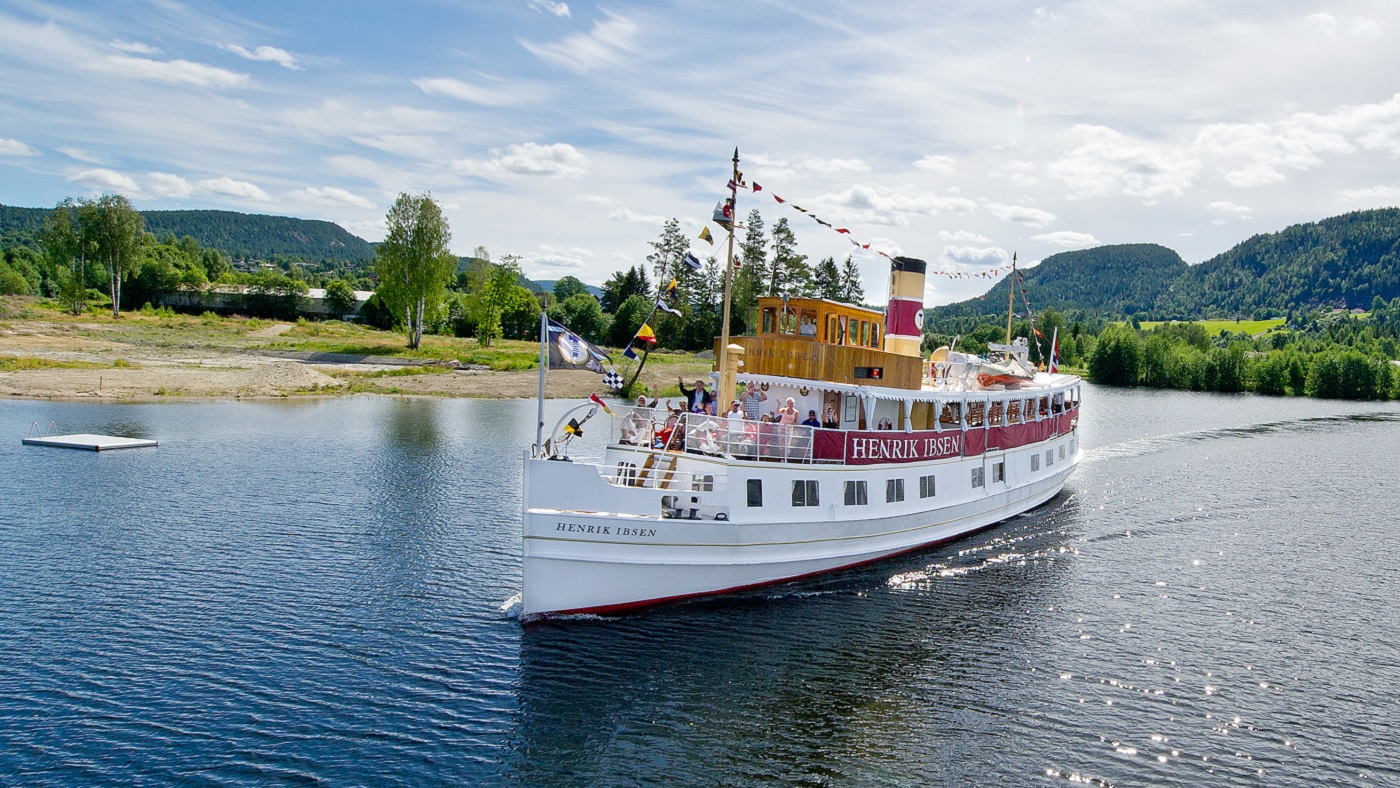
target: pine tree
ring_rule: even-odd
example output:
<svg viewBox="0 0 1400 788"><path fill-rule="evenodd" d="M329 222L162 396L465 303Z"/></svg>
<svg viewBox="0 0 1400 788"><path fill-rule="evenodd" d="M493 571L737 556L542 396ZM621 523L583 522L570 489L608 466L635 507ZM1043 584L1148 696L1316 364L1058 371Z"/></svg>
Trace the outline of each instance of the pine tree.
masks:
<svg viewBox="0 0 1400 788"><path fill-rule="evenodd" d="M754 326L757 314L757 299L766 293L768 277L764 223L758 210L750 210L746 224L746 234L740 246L736 260L741 266L734 272L733 291L731 297L731 316L732 328L737 332Z"/></svg>
<svg viewBox="0 0 1400 788"><path fill-rule="evenodd" d="M815 270L814 277L814 289L818 297L830 300L840 300L842 295L841 274L834 261L834 257L828 256L821 260Z"/></svg>
<svg viewBox="0 0 1400 788"><path fill-rule="evenodd" d="M848 255L841 270L840 296L838 300L846 303L857 305L862 304L865 297L860 274L852 255Z"/></svg>
<svg viewBox="0 0 1400 788"><path fill-rule="evenodd" d="M797 253L795 236L784 217L775 224L771 232L773 247L772 271L769 283L769 295L795 297L809 297L812 293L812 278L810 266L806 263L806 256Z"/></svg>

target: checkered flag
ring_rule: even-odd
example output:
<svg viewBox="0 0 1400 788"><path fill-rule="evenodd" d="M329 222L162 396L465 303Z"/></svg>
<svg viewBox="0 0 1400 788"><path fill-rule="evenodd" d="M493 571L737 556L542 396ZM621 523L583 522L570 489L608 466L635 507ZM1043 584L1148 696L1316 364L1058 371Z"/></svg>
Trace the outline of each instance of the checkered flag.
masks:
<svg viewBox="0 0 1400 788"><path fill-rule="evenodd" d="M620 391L624 388L623 376L611 369L603 375L603 382L605 386Z"/></svg>

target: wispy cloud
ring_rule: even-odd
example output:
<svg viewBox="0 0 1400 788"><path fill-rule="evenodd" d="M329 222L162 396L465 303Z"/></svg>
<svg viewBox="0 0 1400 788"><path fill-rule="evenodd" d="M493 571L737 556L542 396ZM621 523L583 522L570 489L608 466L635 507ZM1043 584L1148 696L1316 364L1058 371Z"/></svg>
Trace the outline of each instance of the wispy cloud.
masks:
<svg viewBox="0 0 1400 788"><path fill-rule="evenodd" d="M1010 254L1004 249L997 247L971 247L949 246L944 248L940 256L940 260L943 268L983 269L1003 264L1010 260Z"/></svg>
<svg viewBox="0 0 1400 788"><path fill-rule="evenodd" d="M139 42L131 42L113 39L109 45L114 49L128 54L151 55L155 55L160 53L159 49L153 46Z"/></svg>
<svg viewBox="0 0 1400 788"><path fill-rule="evenodd" d="M493 150L489 159L463 159L452 162L454 170L462 174L489 178L512 175L557 178L580 178L588 173L589 160L571 145L564 143L545 145L534 143L526 143L510 146L503 151Z"/></svg>
<svg viewBox="0 0 1400 788"><path fill-rule="evenodd" d="M589 32L570 35L556 43L540 44L518 39L520 44L529 52L546 61L579 73L584 73L603 66L612 66L621 64L625 55L634 51L636 47L635 41L639 31L638 25L624 17L604 11L605 19L597 21Z"/></svg>
<svg viewBox="0 0 1400 788"><path fill-rule="evenodd" d="M303 70L295 56L283 49L265 45L249 50L242 46L234 44L221 45L221 48L249 60L264 62L272 62L290 70Z"/></svg>
<svg viewBox="0 0 1400 788"><path fill-rule="evenodd" d="M1054 223L1056 219L1055 214L1046 211L1026 206L988 202L986 206L989 212L998 219L1025 225L1035 228L1042 228Z"/></svg>
<svg viewBox="0 0 1400 788"><path fill-rule="evenodd" d="M159 196L173 198L185 198L194 194L194 186L186 179L177 175L160 172L150 172L145 179L150 192Z"/></svg>
<svg viewBox="0 0 1400 788"><path fill-rule="evenodd" d="M529 0L528 4L530 8L537 11L549 13L561 17L570 17L570 10L567 4L562 2L556 2L553 0Z"/></svg>
<svg viewBox="0 0 1400 788"><path fill-rule="evenodd" d="M1059 231L1055 232L1031 236L1031 239L1052 246L1069 249L1074 248L1085 248L1099 245L1099 241L1090 233L1071 231Z"/></svg>
<svg viewBox="0 0 1400 788"><path fill-rule="evenodd" d="M914 167L924 170L945 174L951 174L955 172L957 168L957 162L953 157L945 155L926 155L914 163Z"/></svg>
<svg viewBox="0 0 1400 788"><path fill-rule="evenodd" d="M1168 196L1179 197L1192 185L1201 167L1199 160L1169 146L1156 146L1132 140L1122 133L1104 126L1081 124L1075 126L1070 133L1081 142L1045 168L1048 173L1066 184L1066 196L1073 199L1118 195L1140 198L1150 201Z"/></svg>
<svg viewBox="0 0 1400 788"><path fill-rule="evenodd" d="M0 156L22 156L27 157L34 156L38 156L39 152L30 146L18 140L5 138L0 138Z"/></svg>
<svg viewBox="0 0 1400 788"><path fill-rule="evenodd" d="M483 77L481 82L491 84L481 84L448 77L416 78L411 82L427 95L444 97L488 107L501 107L516 106L536 101L542 96L540 90L520 84L513 84L500 80L489 80Z"/></svg>
<svg viewBox="0 0 1400 788"><path fill-rule="evenodd" d="M130 194L139 192L140 188L135 180L129 176L109 169L94 169L80 172L70 176L68 180L79 183L97 190Z"/></svg>
<svg viewBox="0 0 1400 788"><path fill-rule="evenodd" d="M171 84L220 89L240 86L247 82L248 75L205 64L182 60L165 61L121 55L111 55L88 64L92 69L114 75Z"/></svg>
<svg viewBox="0 0 1400 788"><path fill-rule="evenodd" d="M291 191L288 195L295 199L331 205L339 205L369 209L374 208L374 203L368 199L342 188L334 187L307 187Z"/></svg>
<svg viewBox="0 0 1400 788"><path fill-rule="evenodd" d="M268 194L261 188L249 182L235 179L227 176L222 176L215 178L200 180L197 185L202 190L209 193L253 201L266 202L270 201Z"/></svg>

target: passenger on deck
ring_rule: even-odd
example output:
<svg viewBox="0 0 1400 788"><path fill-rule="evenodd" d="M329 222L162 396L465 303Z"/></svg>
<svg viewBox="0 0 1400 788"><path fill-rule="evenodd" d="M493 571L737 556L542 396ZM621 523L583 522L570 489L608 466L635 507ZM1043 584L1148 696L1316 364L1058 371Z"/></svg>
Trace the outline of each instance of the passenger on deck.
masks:
<svg viewBox="0 0 1400 788"><path fill-rule="evenodd" d="M714 413L714 395L706 390L704 380L696 380L694 389L686 389L682 376L678 376L679 389L687 404L687 411L694 413Z"/></svg>
<svg viewBox="0 0 1400 788"><path fill-rule="evenodd" d="M757 421L760 417L761 407L761 403L767 400L766 394L758 389L753 382L749 382L746 387L745 393L741 399L742 408L747 419Z"/></svg>
<svg viewBox="0 0 1400 788"><path fill-rule="evenodd" d="M835 429L839 428L839 420L833 406L829 405L825 408L822 420L822 427L828 429Z"/></svg>
<svg viewBox="0 0 1400 788"><path fill-rule="evenodd" d="M724 415L726 418L735 419L745 419L745 414L739 400L732 400L729 409Z"/></svg>
<svg viewBox="0 0 1400 788"><path fill-rule="evenodd" d="M820 427L821 423L817 418L815 410L809 410L807 418L801 422L805 426L816 428Z"/></svg>
<svg viewBox="0 0 1400 788"><path fill-rule="evenodd" d="M879 420L876 430L893 430L893 424L888 418Z"/></svg>
<svg viewBox="0 0 1400 788"><path fill-rule="evenodd" d="M789 425L793 425L798 423L798 414L795 405L795 398L788 397L783 406L778 409L777 414L777 421L782 424Z"/></svg>

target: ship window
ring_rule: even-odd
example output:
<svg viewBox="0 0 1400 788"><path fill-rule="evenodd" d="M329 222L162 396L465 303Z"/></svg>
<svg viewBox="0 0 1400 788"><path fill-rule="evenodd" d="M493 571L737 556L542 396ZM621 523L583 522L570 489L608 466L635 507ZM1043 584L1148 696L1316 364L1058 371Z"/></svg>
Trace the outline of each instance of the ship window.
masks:
<svg viewBox="0 0 1400 788"><path fill-rule="evenodd" d="M714 475L706 475L699 475L694 478L692 484L692 489L696 491L702 491L709 492L714 490Z"/></svg>
<svg viewBox="0 0 1400 788"><path fill-rule="evenodd" d="M1034 472L1040 470L1040 458L1038 454L1032 454L1030 460L1031 458L1031 471Z"/></svg>
<svg viewBox="0 0 1400 788"><path fill-rule="evenodd" d="M920 499L934 497L936 493L936 477L933 475L920 476Z"/></svg>
<svg viewBox="0 0 1400 788"><path fill-rule="evenodd" d="M996 483L1005 481L1005 463L1003 461L992 464L992 481Z"/></svg>
<svg viewBox="0 0 1400 788"><path fill-rule="evenodd" d="M822 340L829 343L836 341L837 333L837 317L833 315L828 317L826 328L826 333Z"/></svg>
<svg viewBox="0 0 1400 788"><path fill-rule="evenodd" d="M777 314L775 308L769 307L762 310L762 324L761 333L777 333Z"/></svg>
<svg viewBox="0 0 1400 788"><path fill-rule="evenodd" d="M758 479L747 479L747 507L763 507L763 499L762 480Z"/></svg>
<svg viewBox="0 0 1400 788"><path fill-rule="evenodd" d="M862 346L868 345L869 337L869 321L859 321L859 337L858 344Z"/></svg>
<svg viewBox="0 0 1400 788"><path fill-rule="evenodd" d="M1066 454L1066 450L1064 445L1060 445L1058 448L1058 456L1060 460L1065 459Z"/></svg>
<svg viewBox="0 0 1400 788"><path fill-rule="evenodd" d="M845 345L847 341L846 337L847 331L848 318L843 315L838 317L838 335L836 343L840 345Z"/></svg>
<svg viewBox="0 0 1400 788"><path fill-rule="evenodd" d="M807 506L812 507L819 506L818 482L814 480L794 480L792 490L792 506L797 507Z"/></svg>
<svg viewBox="0 0 1400 788"><path fill-rule="evenodd" d="M620 462L617 465L617 479L618 483L629 486L636 486L637 468L634 463Z"/></svg>
<svg viewBox="0 0 1400 788"><path fill-rule="evenodd" d="M1045 453L1045 463L1047 467L1053 464L1054 460L1054 454L1052 450L1047 450Z"/></svg>
<svg viewBox="0 0 1400 788"><path fill-rule="evenodd" d="M865 481L846 481L844 485L844 503L849 506L858 505L868 505L867 484Z"/></svg>
<svg viewBox="0 0 1400 788"><path fill-rule="evenodd" d="M985 487L985 469L980 467L971 469L971 479L973 488Z"/></svg>
<svg viewBox="0 0 1400 788"><path fill-rule="evenodd" d="M886 498L887 503L896 502L900 502L904 500L904 480L900 478L898 479L891 479L887 480Z"/></svg>
<svg viewBox="0 0 1400 788"><path fill-rule="evenodd" d="M871 338L870 347L879 349L880 343L879 339L881 327L879 323L873 323L871 327Z"/></svg>

